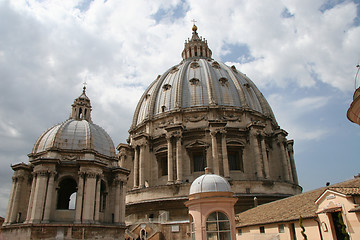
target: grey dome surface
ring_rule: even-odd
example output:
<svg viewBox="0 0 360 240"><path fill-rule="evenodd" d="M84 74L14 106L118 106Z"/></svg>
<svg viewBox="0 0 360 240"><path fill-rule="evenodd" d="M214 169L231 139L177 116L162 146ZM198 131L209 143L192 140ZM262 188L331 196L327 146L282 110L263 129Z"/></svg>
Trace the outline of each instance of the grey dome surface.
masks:
<svg viewBox="0 0 360 240"><path fill-rule="evenodd" d="M209 58L192 57L184 60L179 64L173 67L160 76L150 85L141 98L135 112L132 126L134 127L145 121L159 117L168 112L182 111L187 109L192 110L207 107L230 107L240 109L250 109L269 117L276 122L273 112L265 98L252 81L245 75L235 69L235 67L230 67L222 63Z"/></svg>
<svg viewBox="0 0 360 240"><path fill-rule="evenodd" d="M110 137L103 128L86 120L81 120L69 119L64 122L56 125L50 128L41 135L36 142L33 149L32 153L34 154L46 151L51 149L68 150L93 150L99 153L107 156L114 157L115 155L115 150L113 142Z"/></svg>
<svg viewBox="0 0 360 240"><path fill-rule="evenodd" d="M227 180L220 176L215 174L204 174L195 179L191 185L189 192L189 195L198 193L211 192L232 192L231 189L230 185Z"/></svg>

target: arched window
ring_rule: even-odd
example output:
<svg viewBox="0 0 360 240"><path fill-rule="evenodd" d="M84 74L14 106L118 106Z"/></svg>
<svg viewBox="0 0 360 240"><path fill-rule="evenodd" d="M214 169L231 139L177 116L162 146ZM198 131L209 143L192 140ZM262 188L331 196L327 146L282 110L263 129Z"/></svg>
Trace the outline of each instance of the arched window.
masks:
<svg viewBox="0 0 360 240"><path fill-rule="evenodd" d="M140 234L140 238L145 240L146 238L147 240L147 233L145 229L141 229Z"/></svg>
<svg viewBox="0 0 360 240"><path fill-rule="evenodd" d="M206 227L207 239L210 240L230 240L231 238L230 222L228 218L224 213L220 212L214 212L209 215L209 216L206 221Z"/></svg>
<svg viewBox="0 0 360 240"><path fill-rule="evenodd" d="M82 119L82 108L79 108L79 119Z"/></svg>
<svg viewBox="0 0 360 240"><path fill-rule="evenodd" d="M72 209L69 207L75 207L74 204L70 205L70 201L72 197L73 200L76 195L73 195L74 193L76 194L77 188L77 184L75 180L71 178L64 178L59 184L58 192L57 205L57 209Z"/></svg>
<svg viewBox="0 0 360 240"><path fill-rule="evenodd" d="M191 238L193 240L195 240L195 226L194 221L192 216L190 214L190 224Z"/></svg>

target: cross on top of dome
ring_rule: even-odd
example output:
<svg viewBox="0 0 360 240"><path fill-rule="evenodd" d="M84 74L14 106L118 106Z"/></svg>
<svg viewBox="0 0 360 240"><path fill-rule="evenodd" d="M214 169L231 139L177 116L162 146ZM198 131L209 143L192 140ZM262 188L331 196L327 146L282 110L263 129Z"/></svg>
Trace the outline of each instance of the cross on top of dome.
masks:
<svg viewBox="0 0 360 240"><path fill-rule="evenodd" d="M196 32L197 30L197 26L195 24L197 21L194 19L192 20L193 24L193 29L192 27L193 32Z"/></svg>

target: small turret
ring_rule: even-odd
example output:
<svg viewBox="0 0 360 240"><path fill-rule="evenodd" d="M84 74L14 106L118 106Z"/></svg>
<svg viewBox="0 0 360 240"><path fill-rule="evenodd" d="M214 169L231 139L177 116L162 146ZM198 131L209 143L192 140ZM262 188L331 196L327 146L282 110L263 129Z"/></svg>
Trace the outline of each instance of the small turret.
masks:
<svg viewBox="0 0 360 240"><path fill-rule="evenodd" d="M91 116L91 112L92 108L90 103L90 99L86 96L86 88L84 85L82 94L77 98L75 99L73 104L72 105L72 113L70 117L70 119L81 120L85 120L92 123Z"/></svg>

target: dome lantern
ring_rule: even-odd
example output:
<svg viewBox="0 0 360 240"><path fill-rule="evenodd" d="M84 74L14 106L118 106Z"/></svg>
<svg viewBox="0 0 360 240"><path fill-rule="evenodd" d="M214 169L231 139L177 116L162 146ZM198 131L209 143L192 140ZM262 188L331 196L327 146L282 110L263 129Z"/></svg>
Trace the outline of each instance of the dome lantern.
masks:
<svg viewBox="0 0 360 240"><path fill-rule="evenodd" d="M212 54L212 52L208 46L207 41L198 35L197 30L197 26L194 24L192 28L193 32L192 33L192 37L189 41L185 41L185 46L182 55L183 60L196 57L203 58L211 58Z"/></svg>
<svg viewBox="0 0 360 240"><path fill-rule="evenodd" d="M73 104L72 105L72 113L70 117L70 119L79 120L85 120L89 122L92 122L91 117L91 112L92 108L90 103L90 99L87 97L86 92L86 88L84 85L82 94L77 98L75 99Z"/></svg>

